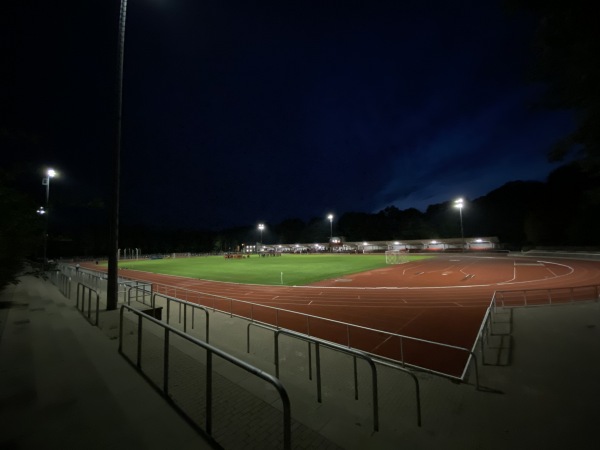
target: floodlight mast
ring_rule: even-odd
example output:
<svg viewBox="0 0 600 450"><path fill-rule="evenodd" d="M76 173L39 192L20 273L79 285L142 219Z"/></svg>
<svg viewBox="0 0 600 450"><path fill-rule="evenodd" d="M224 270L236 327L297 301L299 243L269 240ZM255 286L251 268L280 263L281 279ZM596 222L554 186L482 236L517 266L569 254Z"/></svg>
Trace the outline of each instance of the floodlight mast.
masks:
<svg viewBox="0 0 600 450"><path fill-rule="evenodd" d="M461 234L462 246L463 252L465 248L463 225L462 211L464 204L464 199L460 198L454 201L454 207L455 207L459 209L460 223Z"/></svg>
<svg viewBox="0 0 600 450"><path fill-rule="evenodd" d="M121 0L118 28L117 76L116 122L115 135L115 142L112 161L112 180L111 211L109 233L108 266L107 295L107 310L116 310L118 301L118 258L119 246L118 242L119 228L120 179L120 157L122 137L123 72L124 62L124 52L125 32L127 5L127 0Z"/></svg>
<svg viewBox="0 0 600 450"><path fill-rule="evenodd" d="M258 228L260 232L260 243L262 247L263 241L263 230L265 229L265 225L261 223L258 226Z"/></svg>
<svg viewBox="0 0 600 450"><path fill-rule="evenodd" d="M48 231L48 225L49 217L47 213L49 209L49 199L50 183L50 179L56 176L57 172L53 169L50 168L46 170L46 176L42 180L42 185L46 186L45 211L43 207L38 210L38 214L45 215L44 225L43 246L43 264L42 269L45 270L47 265L47 253Z"/></svg>

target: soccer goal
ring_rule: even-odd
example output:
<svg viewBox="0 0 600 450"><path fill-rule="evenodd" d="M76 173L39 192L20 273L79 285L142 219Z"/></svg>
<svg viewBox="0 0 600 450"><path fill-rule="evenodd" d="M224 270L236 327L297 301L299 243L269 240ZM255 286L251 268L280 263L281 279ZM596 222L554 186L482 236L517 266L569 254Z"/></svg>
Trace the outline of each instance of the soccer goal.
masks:
<svg viewBox="0 0 600 450"><path fill-rule="evenodd" d="M408 253L405 251L393 250L389 250L385 252L386 264L401 264L409 262Z"/></svg>

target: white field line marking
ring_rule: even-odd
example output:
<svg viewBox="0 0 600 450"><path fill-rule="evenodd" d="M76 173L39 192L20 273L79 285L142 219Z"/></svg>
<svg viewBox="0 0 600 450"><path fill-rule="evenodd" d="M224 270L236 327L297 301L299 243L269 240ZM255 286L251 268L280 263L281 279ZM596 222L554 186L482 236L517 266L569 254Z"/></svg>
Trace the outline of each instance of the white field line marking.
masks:
<svg viewBox="0 0 600 450"><path fill-rule="evenodd" d="M407 326L414 321L420 316L423 314L422 313L418 314L406 323L403 326L396 330L395 334L403 334L399 332L401 331ZM387 338L383 340L380 344L375 347L374 350L376 350L382 346L384 344L394 336L388 336Z"/></svg>
<svg viewBox="0 0 600 450"><path fill-rule="evenodd" d="M539 262L531 263L526 263L518 262L520 263L515 262L515 266L544 266L544 264Z"/></svg>
<svg viewBox="0 0 600 450"><path fill-rule="evenodd" d="M383 345L393 337L394 336L388 335L389 336L385 339L379 344L374 348L372 352L374 352L376 351ZM398 333L396 334L401 334L399 333Z"/></svg>
<svg viewBox="0 0 600 450"><path fill-rule="evenodd" d="M573 267L565 264L557 263L559 262L543 261L538 261L541 262L543 264L552 264L564 267L570 269L570 272L567 274L572 274L574 271Z"/></svg>
<svg viewBox="0 0 600 450"><path fill-rule="evenodd" d="M506 282L500 282L495 284L500 285L504 285L509 284L513 285L534 283L542 280L542 279L528 280L524 281L516 282L512 282L516 277L516 267L517 265L515 261L514 272L514 278ZM557 275L553 278L559 278L571 275L574 271L573 267L568 265L555 262L547 261L540 261L539 262L543 264L538 264L544 266L547 264L552 264L564 267L570 269L569 272L562 275ZM549 272L551 270L546 267L546 268ZM537 264L529 264L532 265L539 265ZM547 279L543 279L544 280L548 280Z"/></svg>
<svg viewBox="0 0 600 450"><path fill-rule="evenodd" d="M515 260L513 260L513 278L508 280L506 282L502 282L498 284L510 283L516 280L516 272L517 264Z"/></svg>
<svg viewBox="0 0 600 450"><path fill-rule="evenodd" d="M346 308L371 308L375 307L385 309L444 309L457 307L464 308L480 308L483 306L489 305L489 302L484 302L469 304L462 304L454 302L448 302L445 304L440 305L434 304L375 304L362 305L354 304L341 304L319 303L312 301L306 306L326 307L331 308L331 307ZM286 304L287 305L302 305L299 303L295 303L279 302L280 305ZM268 302L261 302L267 306Z"/></svg>

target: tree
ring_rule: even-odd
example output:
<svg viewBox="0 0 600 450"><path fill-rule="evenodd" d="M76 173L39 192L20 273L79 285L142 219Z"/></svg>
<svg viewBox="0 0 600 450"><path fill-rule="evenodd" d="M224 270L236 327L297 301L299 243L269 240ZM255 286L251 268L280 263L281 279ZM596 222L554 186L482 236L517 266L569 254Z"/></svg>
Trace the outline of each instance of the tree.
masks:
<svg viewBox="0 0 600 450"><path fill-rule="evenodd" d="M0 174L0 290L10 284L18 284L18 276L23 272L25 259L34 255L42 246L43 232L43 223L41 218L36 212L37 207L31 198L19 191L7 185L7 178L4 174Z"/></svg>
<svg viewBox="0 0 600 450"><path fill-rule="evenodd" d="M536 32L534 46L538 56L532 70L532 80L546 82L548 87L542 102L544 107L572 110L577 114L578 124L576 130L556 143L549 155L551 160L560 161L574 152L580 152L580 161L589 171L598 172L600 167L600 91L600 29L598 25L597 2L586 0L507 0L507 4L512 8L532 12L538 17L538 27Z"/></svg>
<svg viewBox="0 0 600 450"><path fill-rule="evenodd" d="M301 242L304 230L306 226L302 220L297 218L283 220L280 224L275 227L275 231L279 236L279 243L283 243L287 244Z"/></svg>

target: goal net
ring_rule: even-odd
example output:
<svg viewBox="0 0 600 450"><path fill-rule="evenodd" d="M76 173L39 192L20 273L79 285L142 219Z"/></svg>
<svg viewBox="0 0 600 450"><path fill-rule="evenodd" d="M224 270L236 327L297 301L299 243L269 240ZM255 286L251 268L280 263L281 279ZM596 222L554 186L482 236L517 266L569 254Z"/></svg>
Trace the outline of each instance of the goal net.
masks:
<svg viewBox="0 0 600 450"><path fill-rule="evenodd" d="M389 250L385 252L386 264L401 264L409 262L409 259L406 251L393 250Z"/></svg>

